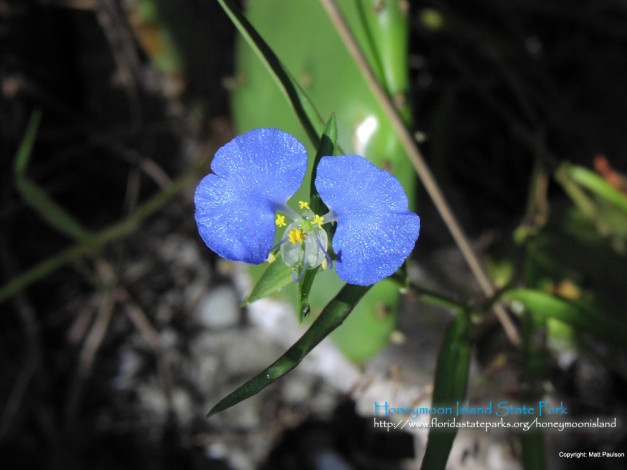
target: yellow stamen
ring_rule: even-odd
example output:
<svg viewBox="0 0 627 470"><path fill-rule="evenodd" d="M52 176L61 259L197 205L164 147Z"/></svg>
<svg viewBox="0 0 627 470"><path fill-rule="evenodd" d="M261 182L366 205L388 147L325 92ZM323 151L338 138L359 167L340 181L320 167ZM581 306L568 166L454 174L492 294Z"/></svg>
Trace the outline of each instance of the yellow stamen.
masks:
<svg viewBox="0 0 627 470"><path fill-rule="evenodd" d="M321 264L322 270L325 271L328 269L328 262L326 258L324 258Z"/></svg>
<svg viewBox="0 0 627 470"><path fill-rule="evenodd" d="M267 262L270 264L271 264L276 260L276 256L272 253L271 252L268 256Z"/></svg>
<svg viewBox="0 0 627 470"><path fill-rule="evenodd" d="M306 233L301 229L292 229L291 231L290 229L288 236L289 240L292 244L296 244L298 242L303 243L306 239Z"/></svg>
<svg viewBox="0 0 627 470"><path fill-rule="evenodd" d="M306 209L310 210L309 204L308 202L300 201L299 202L299 208L302 209Z"/></svg>
<svg viewBox="0 0 627 470"><path fill-rule="evenodd" d="M312 225L318 224L318 227L321 229L324 222L324 217L320 216L316 214L314 220L310 223L312 223Z"/></svg>
<svg viewBox="0 0 627 470"><path fill-rule="evenodd" d="M285 221L285 216L280 214L277 214L275 222L276 226L281 227L283 227L287 225Z"/></svg>

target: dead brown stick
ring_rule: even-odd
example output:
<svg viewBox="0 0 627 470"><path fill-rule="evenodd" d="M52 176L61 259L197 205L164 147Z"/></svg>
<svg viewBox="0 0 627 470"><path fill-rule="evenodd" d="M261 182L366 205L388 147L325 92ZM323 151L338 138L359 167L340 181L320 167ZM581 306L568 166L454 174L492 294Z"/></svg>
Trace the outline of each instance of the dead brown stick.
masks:
<svg viewBox="0 0 627 470"><path fill-rule="evenodd" d="M483 292L487 297L491 297L495 294L496 290L453 212L414 140L402 121L394 105L378 81L367 60L356 41L334 0L320 0L326 11L348 50L397 134L409 158L426 190L441 216ZM520 338L516 328L503 306L498 303L494 303L494 311L510 341L515 345L520 345Z"/></svg>

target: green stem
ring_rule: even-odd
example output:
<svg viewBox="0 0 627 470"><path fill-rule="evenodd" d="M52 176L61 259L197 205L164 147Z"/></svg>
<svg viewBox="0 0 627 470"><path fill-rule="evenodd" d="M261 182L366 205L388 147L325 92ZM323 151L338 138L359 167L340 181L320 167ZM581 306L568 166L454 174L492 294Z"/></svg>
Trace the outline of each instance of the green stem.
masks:
<svg viewBox="0 0 627 470"><path fill-rule="evenodd" d="M407 97L409 90L408 57L409 31L409 3L405 0L390 0L383 2L376 0L358 0L359 11L367 33L370 47L373 51L376 60L372 67L395 105L405 124L409 126L411 122L411 111Z"/></svg>
<svg viewBox="0 0 627 470"><path fill-rule="evenodd" d="M451 309L459 313L463 313L471 308L468 303L461 302L439 293L434 292L423 288L412 283L409 284L410 292L418 296L419 300L423 301L423 302Z"/></svg>
<svg viewBox="0 0 627 470"><path fill-rule="evenodd" d="M10 281L0 288L0 304L33 283L41 279L67 264L94 252L113 241L124 238L134 233L146 220L169 202L175 196L186 187L190 179L199 173L206 163L207 159L203 158L166 186L159 192L139 207L125 219L88 237L83 241L72 246L41 262L29 270Z"/></svg>

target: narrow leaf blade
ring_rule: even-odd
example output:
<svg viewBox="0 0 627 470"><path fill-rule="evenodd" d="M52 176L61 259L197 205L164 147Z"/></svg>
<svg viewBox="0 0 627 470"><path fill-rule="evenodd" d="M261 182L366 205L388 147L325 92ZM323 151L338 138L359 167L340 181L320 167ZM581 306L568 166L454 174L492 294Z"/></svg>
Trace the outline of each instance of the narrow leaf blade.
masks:
<svg viewBox="0 0 627 470"><path fill-rule="evenodd" d="M506 300L516 300L535 313L545 317L558 319L577 328L579 331L593 333L622 343L627 336L627 323L617 318L612 317L592 306L583 302L560 298L543 291L528 289L517 289L506 292L502 297Z"/></svg>
<svg viewBox="0 0 627 470"><path fill-rule="evenodd" d="M311 270L307 270L303 278L299 283L298 288L298 302L297 309L299 316L299 322L302 322L309 313L311 309L308 300L311 289L313 285L314 280L319 268Z"/></svg>
<svg viewBox="0 0 627 470"><path fill-rule="evenodd" d="M622 209L625 212L627 212L627 196L607 182L604 178L592 171L580 166L564 163L562 165L565 171L570 177L574 181L600 197Z"/></svg>
<svg viewBox="0 0 627 470"><path fill-rule="evenodd" d="M40 187L28 179L23 177L18 177L16 184L19 191L26 203L32 207L40 216L44 220L51 226L60 232L78 241L83 241L89 237L90 233L62 207L57 203Z"/></svg>
<svg viewBox="0 0 627 470"><path fill-rule="evenodd" d="M32 152L42 114L40 111L36 111L31 116L28 123L26 131L16 155L14 162L14 170L17 177L20 177L24 175Z"/></svg>
<svg viewBox="0 0 627 470"><path fill-rule="evenodd" d="M522 350L523 360L523 373L521 383L523 393L522 397L528 404L542 399L543 393L543 382L546 375L546 335L541 333L546 332L546 317L526 309L523 313L522 321L523 329L523 346ZM522 451L522 462L524 470L544 470L546 466L546 457L543 431L539 429L531 429L519 433Z"/></svg>
<svg viewBox="0 0 627 470"><path fill-rule="evenodd" d="M317 174L317 167L320 161L323 156L332 156L338 154L337 147L337 143L338 135L336 118L335 113L332 113L321 136L319 145L314 160L310 186L310 198L312 211L317 214L324 214L329 210L322 200L315 186L315 181Z"/></svg>
<svg viewBox="0 0 627 470"><path fill-rule="evenodd" d="M544 438L543 431L536 429L521 433L520 437L522 450L522 462L524 470L542 470L546 469L546 463Z"/></svg>
<svg viewBox="0 0 627 470"><path fill-rule="evenodd" d="M432 406L436 408L443 407L450 407L454 403L464 399L466 392L470 362L471 338L471 324L469 315L464 312L456 316L448 327L437 362L434 382L433 401ZM429 432L427 446L421 467L425 470L444 470L456 435L457 429L443 429L432 428Z"/></svg>
<svg viewBox="0 0 627 470"><path fill-rule="evenodd" d="M51 226L60 232L78 241L83 241L90 235L88 231L62 207L49 196L46 191L25 176L29 161L36 138L42 112L36 111L31 115L23 138L14 160L14 171L16 179L16 187L24 200L31 207Z"/></svg>
<svg viewBox="0 0 627 470"><path fill-rule="evenodd" d="M277 260L269 265L257 283L256 283L248 297L244 301L243 305L249 304L269 295L273 294L277 292L288 285L293 282L292 275L292 269L280 260Z"/></svg>
<svg viewBox="0 0 627 470"><path fill-rule="evenodd" d="M289 101L313 145L318 148L320 135L323 131L323 123L322 119L311 101L285 68L276 55L238 8L232 0L217 0L244 38L259 57L277 82L287 99Z"/></svg>
<svg viewBox="0 0 627 470"><path fill-rule="evenodd" d="M207 418L232 406L256 394L297 366L310 351L343 322L348 315L370 287L346 284L335 297L323 310L319 316L300 339L282 355L279 359L217 403L210 411Z"/></svg>

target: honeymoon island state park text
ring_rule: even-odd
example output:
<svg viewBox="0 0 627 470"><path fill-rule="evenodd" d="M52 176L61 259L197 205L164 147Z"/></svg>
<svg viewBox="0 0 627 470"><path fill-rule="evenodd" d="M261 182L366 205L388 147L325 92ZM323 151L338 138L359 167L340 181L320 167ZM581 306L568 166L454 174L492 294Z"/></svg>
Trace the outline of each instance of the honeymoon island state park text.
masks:
<svg viewBox="0 0 627 470"><path fill-rule="evenodd" d="M492 415L500 417L512 415L531 415L540 417L548 415L568 415L567 409L562 401L557 407L543 401L538 401L537 404L511 404L506 401L499 402L495 404L491 401L486 405L481 407L471 407L469 402L462 403L456 402L449 407L430 408L424 407L393 407L386 401L382 403L374 402L374 416L379 417L395 415L404 415L413 419L417 419L420 415L445 415L460 416L467 415L471 416L476 415Z"/></svg>

